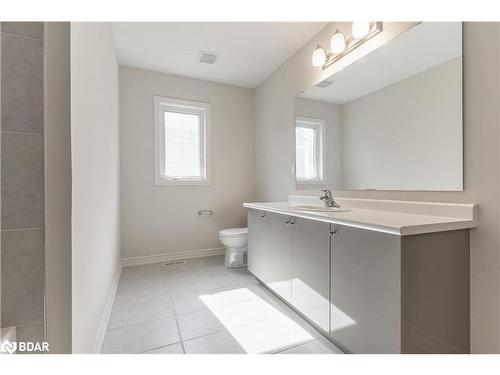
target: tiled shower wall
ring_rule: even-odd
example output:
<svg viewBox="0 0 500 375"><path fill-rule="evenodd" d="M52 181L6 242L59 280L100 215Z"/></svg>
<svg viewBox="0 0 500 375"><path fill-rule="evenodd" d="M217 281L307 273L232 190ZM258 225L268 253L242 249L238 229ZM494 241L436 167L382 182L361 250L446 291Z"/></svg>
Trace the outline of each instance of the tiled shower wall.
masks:
<svg viewBox="0 0 500 375"><path fill-rule="evenodd" d="M1 22L1 201L1 327L17 327L17 341L43 341L44 333L44 150L43 103L43 23L15 23Z"/></svg>

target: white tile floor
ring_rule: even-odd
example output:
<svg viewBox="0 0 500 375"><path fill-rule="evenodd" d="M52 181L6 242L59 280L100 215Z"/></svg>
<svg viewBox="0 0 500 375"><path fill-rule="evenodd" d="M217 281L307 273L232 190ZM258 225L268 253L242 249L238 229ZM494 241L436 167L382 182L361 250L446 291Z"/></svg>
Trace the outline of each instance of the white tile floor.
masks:
<svg viewBox="0 0 500 375"><path fill-rule="evenodd" d="M284 304L256 282L255 278L245 270L228 270L224 268L222 255L190 260L184 264L165 266L157 264L124 268L101 353L130 353L163 354L219 353L224 354L238 353L327 354L342 352Z"/></svg>

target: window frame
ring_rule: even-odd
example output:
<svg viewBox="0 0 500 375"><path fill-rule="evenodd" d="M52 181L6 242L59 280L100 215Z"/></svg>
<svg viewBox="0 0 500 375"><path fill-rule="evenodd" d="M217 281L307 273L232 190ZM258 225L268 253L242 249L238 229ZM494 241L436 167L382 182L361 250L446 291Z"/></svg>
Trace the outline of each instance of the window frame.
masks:
<svg viewBox="0 0 500 375"><path fill-rule="evenodd" d="M317 135L316 155L318 162L316 168L316 173L318 177L313 179L300 178L297 173L297 163L295 162L295 177L298 185L318 185L325 184L326 182L324 171L324 165L325 149L324 145L325 135L325 129L326 121L321 118L317 118L302 116L296 116L295 122L294 135L295 142L294 146L295 150L295 160L297 159L297 147L296 130L298 127L305 128L309 128L315 130Z"/></svg>
<svg viewBox="0 0 500 375"><path fill-rule="evenodd" d="M210 167L211 163L210 156L210 129L211 107L209 103L190 100L180 99L155 95L154 98L154 184L158 186L206 185L210 185ZM200 164L201 178L174 177L164 174L165 168L165 112L171 112L189 114L197 114L200 118L199 128L200 146Z"/></svg>

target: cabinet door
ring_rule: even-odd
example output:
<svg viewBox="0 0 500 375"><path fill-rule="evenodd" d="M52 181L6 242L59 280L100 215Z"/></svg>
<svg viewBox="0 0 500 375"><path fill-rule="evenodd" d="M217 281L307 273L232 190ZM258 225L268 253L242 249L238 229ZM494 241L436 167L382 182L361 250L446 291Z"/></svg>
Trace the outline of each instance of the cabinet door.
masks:
<svg viewBox="0 0 500 375"><path fill-rule="evenodd" d="M319 222L303 219L295 219L295 224L292 225L292 305L296 308L305 316L327 333L329 332L329 307L330 273L330 239L329 235L330 227L328 223Z"/></svg>
<svg viewBox="0 0 500 375"><path fill-rule="evenodd" d="M332 224L332 229L335 233L331 242L332 255L331 260L331 334L333 339L354 353L399 353L401 349L401 293L400 280L401 274L400 237L395 235Z"/></svg>
<svg viewBox="0 0 500 375"><path fill-rule="evenodd" d="M248 257L247 259L248 269L254 276L263 281L266 277L267 268L268 266L266 257L269 251L267 250L269 233L267 222L267 218L265 212L250 210L248 212Z"/></svg>
<svg viewBox="0 0 500 375"><path fill-rule="evenodd" d="M289 303L291 301L291 262L292 258L291 251L291 230L289 225L290 217L283 215L269 213L268 224L270 233L268 247L269 245L269 273L266 282L267 286Z"/></svg>
<svg viewBox="0 0 500 375"><path fill-rule="evenodd" d="M288 302L291 302L291 230L288 224L290 217L288 216L270 213L262 213L258 211L249 211L249 216L248 220L249 226L248 268L248 270L258 278L272 290Z"/></svg>

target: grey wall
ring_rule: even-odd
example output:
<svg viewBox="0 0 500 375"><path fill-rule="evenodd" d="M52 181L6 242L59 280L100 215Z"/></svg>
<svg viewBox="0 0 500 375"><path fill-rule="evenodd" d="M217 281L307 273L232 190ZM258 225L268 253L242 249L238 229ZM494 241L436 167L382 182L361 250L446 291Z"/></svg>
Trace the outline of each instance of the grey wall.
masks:
<svg viewBox="0 0 500 375"><path fill-rule="evenodd" d="M73 353L86 353L99 351L106 324L103 318L113 294L120 268L120 209L119 205L120 189L119 166L119 93L118 68L111 23L71 23L71 150L72 172L72 347Z"/></svg>
<svg viewBox="0 0 500 375"><path fill-rule="evenodd" d="M1 327L16 326L18 341L43 341L44 332L44 143L43 102L43 58L42 23L1 23L1 201L1 288Z"/></svg>
<svg viewBox="0 0 500 375"><path fill-rule="evenodd" d="M464 169L465 183L463 192L409 192L397 191L355 192L335 191L336 195L343 197L448 202L479 203L479 227L471 231L471 348L474 353L500 352L500 290L499 279L500 271L499 232L500 226L499 193L500 189L499 136L498 130L500 119L498 107L500 102L500 31L498 23L464 23ZM325 45L336 28L344 29L348 26L344 23L332 23L327 26L256 89L255 100L255 150L254 159L256 200L287 200L287 195L296 192L294 179L290 172L293 161L293 146L294 101L297 94L328 77L341 67L335 65L323 72L311 66L311 52L318 43ZM383 43L383 39L400 32L408 27L408 23L385 23L383 33L369 41L364 49L360 46L345 63Z"/></svg>
<svg viewBox="0 0 500 375"><path fill-rule="evenodd" d="M253 178L252 174L253 154L252 132L253 118L253 95L251 90L217 83L126 67L120 67L121 194L123 257L133 257L218 248L222 247L216 235L220 229L246 225L246 212L242 206L243 202L251 200L253 196ZM153 95L157 95L211 103L211 184L207 186L154 186L153 141ZM202 218L196 216L198 209L209 209L215 212L214 216Z"/></svg>
<svg viewBox="0 0 500 375"><path fill-rule="evenodd" d="M425 190L462 190L462 58L456 58L384 88L342 105L342 187L346 190L356 189Z"/></svg>

